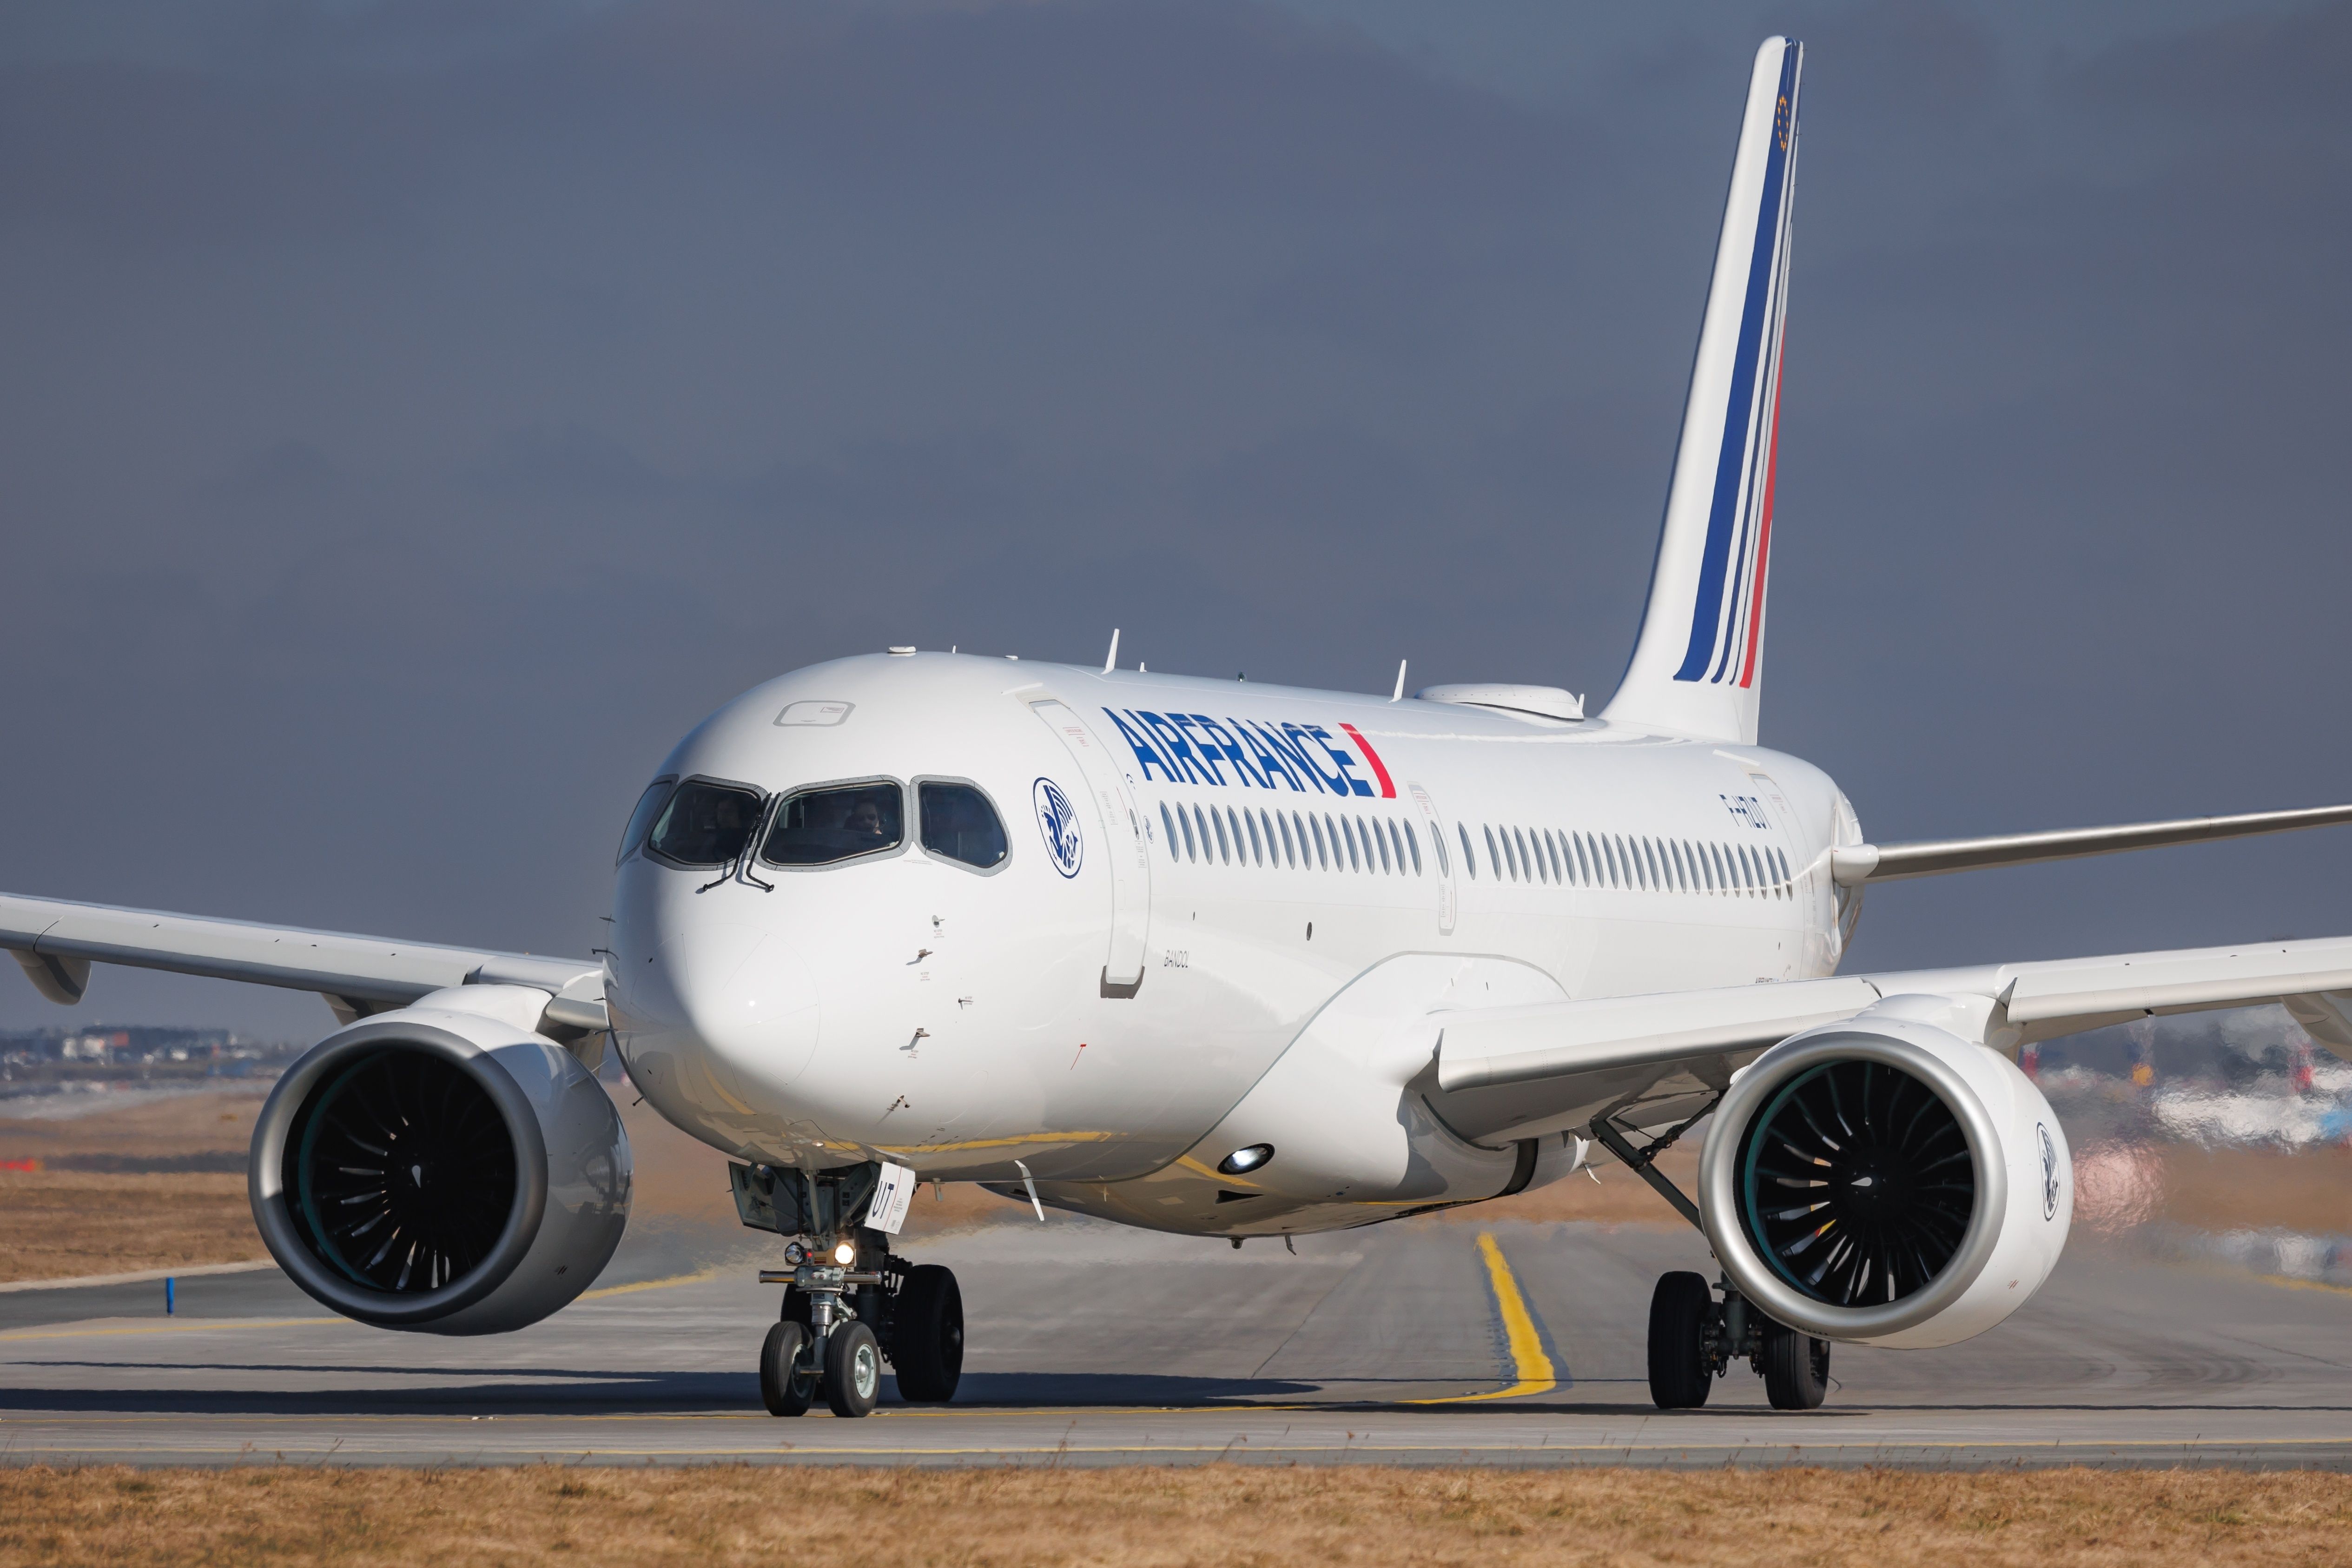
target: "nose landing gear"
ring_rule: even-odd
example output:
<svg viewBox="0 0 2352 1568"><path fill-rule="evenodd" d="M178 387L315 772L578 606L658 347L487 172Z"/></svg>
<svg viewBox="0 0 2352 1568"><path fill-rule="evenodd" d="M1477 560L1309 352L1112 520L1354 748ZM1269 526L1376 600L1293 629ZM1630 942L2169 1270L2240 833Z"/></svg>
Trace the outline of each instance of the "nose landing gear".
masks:
<svg viewBox="0 0 2352 1568"><path fill-rule="evenodd" d="M887 1254L876 1270L804 1260L787 1270L761 1270L761 1282L787 1286L779 1321L768 1332L759 1363L762 1402L773 1416L805 1415L819 1390L835 1415L859 1418L871 1413L878 1400L883 1363L887 1358L898 1370L900 1394L910 1403L947 1403L961 1382L963 1334L960 1290L950 1270L937 1265L914 1266ZM788 1259L809 1257L797 1240L787 1249Z"/></svg>
<svg viewBox="0 0 2352 1568"><path fill-rule="evenodd" d="M785 1269L760 1271L761 1282L786 1286L778 1322L767 1333L759 1363L762 1401L772 1415L804 1415L820 1390L835 1415L860 1418L876 1407L885 1360L897 1368L900 1395L910 1403L947 1403L956 1393L962 1365L963 1331L961 1294L951 1271L937 1265L915 1266L889 1252L890 1240L905 1218L916 1174L908 1167L872 1162L818 1173L730 1163L730 1180L743 1224L786 1237Z"/></svg>

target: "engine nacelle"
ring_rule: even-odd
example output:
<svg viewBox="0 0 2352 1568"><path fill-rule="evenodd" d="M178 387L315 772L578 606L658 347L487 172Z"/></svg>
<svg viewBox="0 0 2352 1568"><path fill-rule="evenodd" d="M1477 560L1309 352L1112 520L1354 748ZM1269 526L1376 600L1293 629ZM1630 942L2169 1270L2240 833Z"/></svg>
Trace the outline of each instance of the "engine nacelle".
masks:
<svg viewBox="0 0 2352 1568"><path fill-rule="evenodd" d="M257 1225L272 1255L297 1285L335 1311L378 1327L453 1334L518 1330L550 1315L583 1291L610 1259L626 1223L632 1177L628 1142L611 1098L573 1054L534 1029L548 996L525 987L481 985L449 989L338 1031L299 1058L268 1096L253 1137L248 1191Z"/></svg>
<svg viewBox="0 0 2352 1568"><path fill-rule="evenodd" d="M2006 1057L1940 1026L1955 1010L1944 998L1895 997L1851 1020L1801 1033L1773 1047L1737 1077L1718 1107L1701 1154L1699 1209L1716 1255L1738 1289L1773 1320L1817 1338L1903 1348L1957 1343L2001 1322L2035 1291L2058 1259L2071 1224L2073 1181L2065 1137L2044 1097Z"/></svg>

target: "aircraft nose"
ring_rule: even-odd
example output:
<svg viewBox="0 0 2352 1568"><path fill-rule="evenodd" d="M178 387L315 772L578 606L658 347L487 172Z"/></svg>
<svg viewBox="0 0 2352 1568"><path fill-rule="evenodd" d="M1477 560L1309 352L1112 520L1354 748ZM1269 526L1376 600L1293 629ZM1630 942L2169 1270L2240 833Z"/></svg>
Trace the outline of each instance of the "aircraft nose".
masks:
<svg viewBox="0 0 2352 1568"><path fill-rule="evenodd" d="M671 1023L677 1048L705 1057L709 1067L731 1077L778 1089L791 1084L806 1068L816 1049L821 1014L819 992L811 968L779 938L751 926L707 925L671 935L649 954L634 986L632 1014Z"/></svg>

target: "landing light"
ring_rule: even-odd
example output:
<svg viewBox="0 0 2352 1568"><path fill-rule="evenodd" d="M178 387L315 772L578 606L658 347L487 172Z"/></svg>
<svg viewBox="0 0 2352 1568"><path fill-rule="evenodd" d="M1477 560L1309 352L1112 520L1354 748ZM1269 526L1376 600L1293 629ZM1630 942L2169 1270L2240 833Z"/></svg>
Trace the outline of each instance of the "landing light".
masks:
<svg viewBox="0 0 2352 1568"><path fill-rule="evenodd" d="M854 1244L848 1241L843 1241L834 1249L834 1258L836 1264L845 1267L851 1265L856 1261L856 1253Z"/></svg>
<svg viewBox="0 0 2352 1568"><path fill-rule="evenodd" d="M1261 1143L1234 1151L1220 1163L1217 1168L1220 1173L1227 1174L1240 1174L1262 1166L1270 1161L1275 1152L1271 1144Z"/></svg>

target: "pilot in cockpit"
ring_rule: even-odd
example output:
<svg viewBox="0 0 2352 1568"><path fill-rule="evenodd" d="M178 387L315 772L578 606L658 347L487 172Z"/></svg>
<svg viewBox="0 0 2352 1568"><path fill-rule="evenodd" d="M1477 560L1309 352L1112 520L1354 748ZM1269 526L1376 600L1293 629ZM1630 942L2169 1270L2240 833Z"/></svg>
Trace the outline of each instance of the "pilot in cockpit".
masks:
<svg viewBox="0 0 2352 1568"><path fill-rule="evenodd" d="M882 818L878 804L869 793L856 795L842 825L842 831L854 839L861 841L861 847L877 848L886 847L890 837Z"/></svg>

